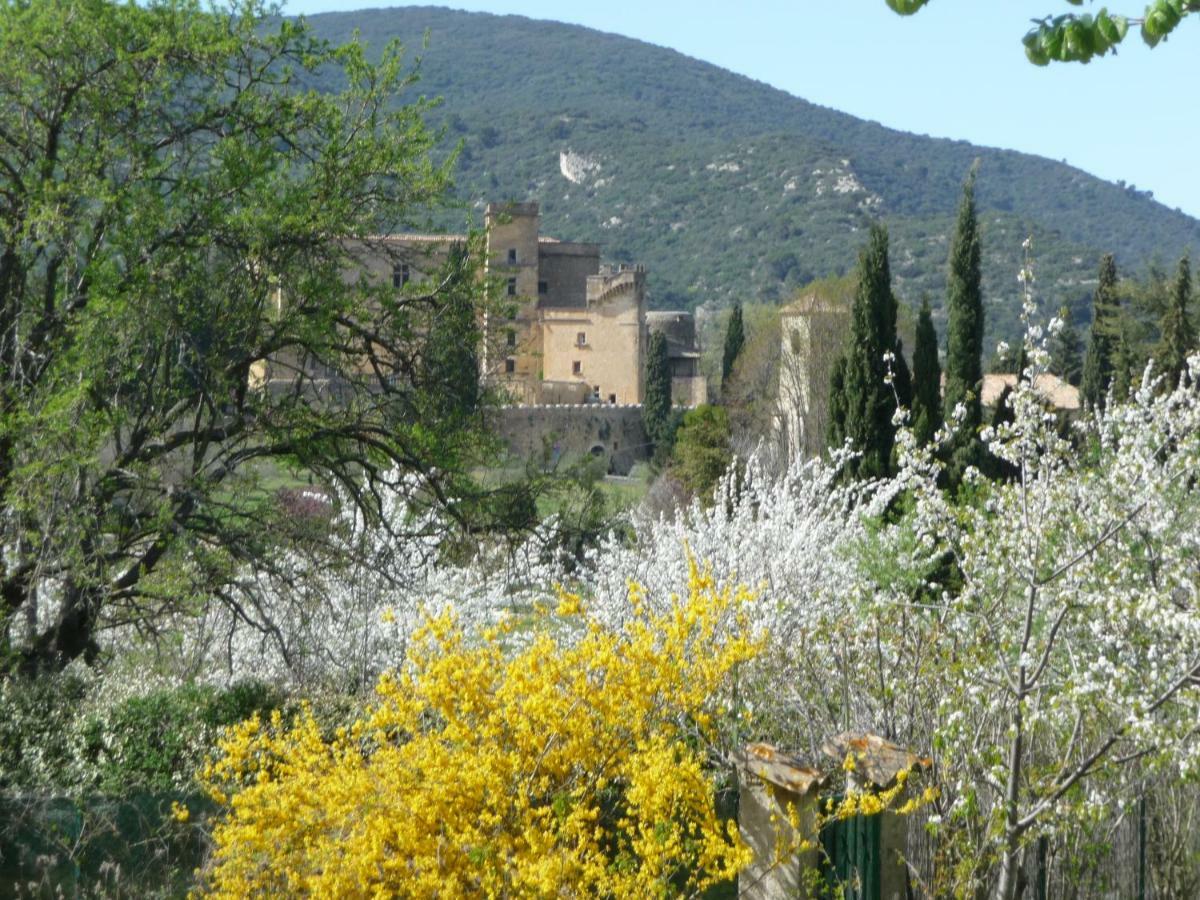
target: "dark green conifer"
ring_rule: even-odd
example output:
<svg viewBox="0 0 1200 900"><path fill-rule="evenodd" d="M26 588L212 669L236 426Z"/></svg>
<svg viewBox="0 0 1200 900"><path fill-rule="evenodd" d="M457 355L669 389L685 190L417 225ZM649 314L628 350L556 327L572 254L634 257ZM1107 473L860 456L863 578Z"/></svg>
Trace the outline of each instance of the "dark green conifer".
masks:
<svg viewBox="0 0 1200 900"><path fill-rule="evenodd" d="M466 250L460 244L451 247L446 272L457 276L447 280L447 285L435 298L437 307L428 331L425 351L422 357L424 396L429 405L428 415L442 421L458 421L475 414L480 402L478 350L480 339L473 281L463 276L470 264Z"/></svg>
<svg viewBox="0 0 1200 900"><path fill-rule="evenodd" d="M932 319L928 296L923 298L918 318L914 348L912 378L913 382L912 419L915 436L921 445L927 444L943 423L941 401L941 370L938 354L938 338Z"/></svg>
<svg viewBox="0 0 1200 900"><path fill-rule="evenodd" d="M1060 310L1059 317L1062 322L1062 328L1049 340L1050 362L1050 370L1071 385L1078 386L1082 375L1083 363L1080 334L1074 323L1069 307L1064 305Z"/></svg>
<svg viewBox="0 0 1200 900"><path fill-rule="evenodd" d="M838 357L834 363L831 373L829 412L829 422L827 440L829 446L835 448L841 447L846 439L846 417L845 378L847 358L844 354Z"/></svg>
<svg viewBox="0 0 1200 900"><path fill-rule="evenodd" d="M911 412L913 399L913 378L904 351L902 339L897 336L891 364L894 392L898 405Z"/></svg>
<svg viewBox="0 0 1200 900"><path fill-rule="evenodd" d="M1161 329L1162 336L1158 356L1159 366L1166 376L1168 387L1174 390L1187 366L1187 356L1196 348L1196 334L1189 318L1189 308L1192 290L1189 259L1186 255L1180 260L1168 308L1162 320Z"/></svg>
<svg viewBox="0 0 1200 900"><path fill-rule="evenodd" d="M884 476L889 473L894 433L892 417L897 406L893 386L886 383L887 365L884 358L886 352L895 352L897 347L896 328L896 302L891 290L887 230L876 223L871 229L867 245L859 252L858 281L852 310L851 339L842 369L843 382L834 406L841 404L844 411L842 434L860 454L848 467L847 474L852 477L867 478ZM839 428L831 428L831 438L836 437ZM839 373L835 369L834 388Z"/></svg>
<svg viewBox="0 0 1200 900"><path fill-rule="evenodd" d="M733 370L734 365L744 345L744 337L743 314L741 303L735 303L731 312L725 336L724 350L722 362L722 388L726 384Z"/></svg>
<svg viewBox="0 0 1200 900"><path fill-rule="evenodd" d="M1095 408L1102 405L1112 382L1114 367L1114 354L1120 326L1121 306L1118 291L1118 277L1113 254L1107 254L1101 259L1098 285L1093 296L1092 321L1082 369L1080 387L1081 397L1085 406Z"/></svg>
<svg viewBox="0 0 1200 900"><path fill-rule="evenodd" d="M947 302L947 350L944 407L948 417L961 403L966 411L960 424L948 473L951 483L956 485L967 465L979 465L982 455L978 435L982 420L981 398L984 319L981 285L981 245L974 198L975 172L973 167L964 184L955 231L950 247Z"/></svg>
<svg viewBox="0 0 1200 900"><path fill-rule="evenodd" d="M667 342L665 336L662 332L655 331L650 335L648 343L643 411L643 422L648 439L656 445L664 439L671 417L671 376Z"/></svg>
<svg viewBox="0 0 1200 900"><path fill-rule="evenodd" d="M1113 375L1111 385L1111 391L1115 402L1123 402L1127 400L1134 388L1135 370L1139 365L1136 339L1132 335L1133 326L1126 311L1122 310L1119 323L1117 338L1113 355Z"/></svg>

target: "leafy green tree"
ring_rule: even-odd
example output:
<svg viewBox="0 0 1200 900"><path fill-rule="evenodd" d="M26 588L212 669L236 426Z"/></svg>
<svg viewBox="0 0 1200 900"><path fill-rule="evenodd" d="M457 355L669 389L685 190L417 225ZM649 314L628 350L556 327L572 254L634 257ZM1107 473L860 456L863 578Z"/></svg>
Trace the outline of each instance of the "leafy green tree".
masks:
<svg viewBox="0 0 1200 900"><path fill-rule="evenodd" d="M928 296L924 296L919 313L913 357L913 398L911 411L915 436L921 445L927 444L942 425L941 384L941 369L938 353L938 337L933 323Z"/></svg>
<svg viewBox="0 0 1200 900"><path fill-rule="evenodd" d="M1061 328L1049 340L1050 362L1050 369L1070 384L1078 386L1082 375L1083 363L1079 331L1074 324L1070 308L1064 305L1060 310L1059 314L1062 324Z"/></svg>
<svg viewBox="0 0 1200 900"><path fill-rule="evenodd" d="M727 382L733 370L735 363L743 348L745 342L742 303L734 303L730 316L725 335L724 351L722 361L722 387Z"/></svg>
<svg viewBox="0 0 1200 900"><path fill-rule="evenodd" d="M852 310L850 345L844 363L840 363L833 374L831 406L834 410L830 438L836 442L839 437L849 441L859 455L848 463L847 473L850 477L865 478L885 476L889 471L894 435L893 415L896 408L896 395L887 377L888 369L884 354L894 354L898 346L896 332L896 302L891 288L887 229L878 223L872 225L867 245L860 250L857 276L858 280Z"/></svg>
<svg viewBox="0 0 1200 900"><path fill-rule="evenodd" d="M24 669L43 671L99 654L98 632L109 622L146 623L215 597L235 602L245 568L269 568L289 526L260 480L288 471L343 490L373 516L383 482L415 477L414 501L438 503L452 512L477 439L428 415L439 392L464 409L462 372L451 372L437 318L447 302L460 322L477 278L473 264L452 265L422 291L404 292L364 275L366 259L388 251L371 237L411 223L444 194L452 161L431 162L436 136L422 123L427 104L396 102L411 77L395 44L372 64L359 44L336 48L314 38L303 23L274 19L261 0L242 0L226 11L211 11L196 0L152 0L139 4L37 2L0 4L0 305L0 621L38 609L38 629L17 649ZM342 91L318 95L298 83L320 71L344 76Z"/></svg>
<svg viewBox="0 0 1200 900"><path fill-rule="evenodd" d="M690 492L707 503L711 501L714 488L725 473L733 459L730 447L730 426L727 412L722 406L702 405L686 413L675 436L672 471Z"/></svg>
<svg viewBox="0 0 1200 900"><path fill-rule="evenodd" d="M671 373L666 336L661 332L656 331L651 333L648 344L645 380L645 393L643 407L643 423L648 439L657 446L667 439L671 414Z"/></svg>
<svg viewBox="0 0 1200 900"><path fill-rule="evenodd" d="M1158 361L1167 378L1167 382L1172 389L1176 387L1187 366L1187 356L1196 349L1196 332L1190 320L1189 311L1192 289L1189 259L1186 255L1180 259L1172 293L1171 302L1163 319L1161 329L1162 337L1158 357Z"/></svg>
<svg viewBox="0 0 1200 900"><path fill-rule="evenodd" d="M1107 254L1101 258L1097 288L1093 296L1091 326L1081 374L1081 394L1084 404L1094 409L1103 404L1111 383L1114 369L1113 356L1121 319L1121 305L1118 289L1118 276L1113 254Z"/></svg>
<svg viewBox="0 0 1200 900"><path fill-rule="evenodd" d="M984 321L981 281L981 244L974 197L975 171L974 166L965 180L954 234L950 245L947 293L947 349L944 406L948 418L961 405L965 411L956 436L948 476L952 484L957 484L967 466L980 464L982 449L978 435L982 420L981 392Z"/></svg>
<svg viewBox="0 0 1200 900"><path fill-rule="evenodd" d="M1110 14L1106 8L1101 8L1095 15L1067 13L1043 18L1023 38L1027 58L1036 65L1046 65L1052 61L1089 62L1092 58L1116 52L1116 48L1125 38L1130 26L1138 26L1144 43L1151 47L1166 39L1185 17L1200 10L1200 3L1195 0L1151 0L1141 17ZM886 0L889 7L901 15L911 15L926 5L930 0ZM1084 0L1065 0L1072 5L1081 6Z"/></svg>

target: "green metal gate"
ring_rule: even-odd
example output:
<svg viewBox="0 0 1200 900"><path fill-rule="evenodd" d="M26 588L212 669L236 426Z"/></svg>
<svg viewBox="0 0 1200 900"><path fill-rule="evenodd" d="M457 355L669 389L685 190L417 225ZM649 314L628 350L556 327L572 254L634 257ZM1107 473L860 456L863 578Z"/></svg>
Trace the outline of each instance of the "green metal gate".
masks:
<svg viewBox="0 0 1200 900"><path fill-rule="evenodd" d="M866 816L858 815L847 819L830 821L821 831L822 855L821 865L823 878L829 889L829 896L846 900L880 900L881 890L880 815Z"/></svg>

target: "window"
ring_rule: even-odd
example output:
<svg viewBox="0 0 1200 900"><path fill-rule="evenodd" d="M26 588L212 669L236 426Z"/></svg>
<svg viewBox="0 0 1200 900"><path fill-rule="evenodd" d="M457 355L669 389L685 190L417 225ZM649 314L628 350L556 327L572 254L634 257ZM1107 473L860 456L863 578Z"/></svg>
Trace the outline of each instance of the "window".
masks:
<svg viewBox="0 0 1200 900"><path fill-rule="evenodd" d="M514 265L518 262L517 255L517 251L514 247L507 250L507 261L509 265Z"/></svg>
<svg viewBox="0 0 1200 900"><path fill-rule="evenodd" d="M600 386L596 385L593 388L593 400L599 403L600 397Z"/></svg>
<svg viewBox="0 0 1200 900"><path fill-rule="evenodd" d="M517 278L509 278L507 282L507 292L508 296L516 296L517 292Z"/></svg>
<svg viewBox="0 0 1200 900"><path fill-rule="evenodd" d="M616 394L609 394L609 404L615 405L617 401ZM615 443L614 448L615 450Z"/></svg>
<svg viewBox="0 0 1200 900"><path fill-rule="evenodd" d="M515 348L517 343L516 336L517 338L515 331L509 330L506 335L506 343L508 348Z"/></svg>
<svg viewBox="0 0 1200 900"><path fill-rule="evenodd" d="M410 278L409 264L397 264L393 267L392 280L394 288L401 288L409 282Z"/></svg>
<svg viewBox="0 0 1200 900"><path fill-rule="evenodd" d="M581 361L575 360L572 364L572 373L575 375L580 375L582 372Z"/></svg>
<svg viewBox="0 0 1200 900"><path fill-rule="evenodd" d="M576 338L576 345L579 347L583 347L587 344L585 332L578 332Z"/></svg>
<svg viewBox="0 0 1200 900"><path fill-rule="evenodd" d="M543 280L538 282L538 291L539 295L544 295L548 294L548 282Z"/></svg>
<svg viewBox="0 0 1200 900"><path fill-rule="evenodd" d="M505 360L505 374L511 374L515 373L515 359L510 357Z"/></svg>

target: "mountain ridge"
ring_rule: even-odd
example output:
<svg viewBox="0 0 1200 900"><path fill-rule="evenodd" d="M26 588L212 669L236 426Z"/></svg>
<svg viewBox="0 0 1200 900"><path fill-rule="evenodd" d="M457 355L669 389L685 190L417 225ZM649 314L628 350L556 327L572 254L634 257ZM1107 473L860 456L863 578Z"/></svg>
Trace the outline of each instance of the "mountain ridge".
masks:
<svg viewBox="0 0 1200 900"><path fill-rule="evenodd" d="M783 301L810 279L849 271L870 220L880 218L891 228L897 292L911 306L927 291L940 308L948 235L963 179L976 157L981 161L977 193L984 239L989 339L1012 337L1019 325L1015 274L1022 264L1020 244L1032 232L1044 306L1071 305L1077 322L1087 321L1089 288L1101 253L1114 251L1125 270L1143 268L1157 255L1163 264L1200 245L1200 222L1132 188L1032 154L906 132L813 103L772 86L672 50L608 32L519 16L472 13L422 6L306 16L316 33L338 43L349 39L355 26L374 48L393 36L416 48L428 32L416 92L444 99L431 118L464 145L457 172L458 197L475 207L487 199L537 199L542 203L545 232L566 239L600 241L614 261L642 261L651 269L652 305L690 307L754 300ZM567 178L567 155L587 163L576 181Z"/></svg>

